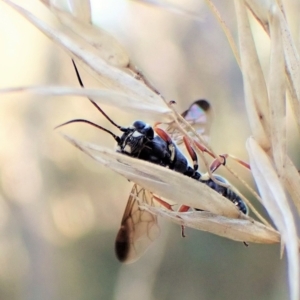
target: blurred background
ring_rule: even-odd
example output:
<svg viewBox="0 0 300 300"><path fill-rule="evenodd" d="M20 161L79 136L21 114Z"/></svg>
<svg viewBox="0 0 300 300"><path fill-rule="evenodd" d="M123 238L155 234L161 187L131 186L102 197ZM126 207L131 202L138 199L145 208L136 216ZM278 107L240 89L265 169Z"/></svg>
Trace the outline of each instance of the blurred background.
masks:
<svg viewBox="0 0 300 300"><path fill-rule="evenodd" d="M247 248L242 244L203 232L187 229L185 238L181 238L179 226L160 220L161 235L142 258L132 265L121 265L114 256L114 242L132 184L122 177L96 163L62 139L54 127L70 119L85 118L113 130L110 126L86 99L77 97L27 97L19 94L1 95L0 108L0 300L70 299L74 300L117 299L288 299L285 259L280 260L280 249L278 245L251 245ZM210 101L215 112L210 141L216 153L231 153L248 162L245 143L250 134L245 108L241 73L222 30L204 1L194 0L185 1L183 8L195 14L197 18L129 0L92 1L93 22L111 33L127 50L130 57L164 96L177 102L178 110L183 111L196 99L204 98ZM79 86L69 56L34 27L0 0L0 88L34 85L52 85ZM106 133L82 124L74 124L61 130L75 137L110 147L114 147L114 141ZM261 61L268 78L269 39L253 19L252 24ZM234 36L237 40L234 6L232 1L214 1ZM299 42L299 27L296 13L300 8L299 1L285 1L290 24L295 40ZM37 0L28 0L26 5L42 19L59 26L54 16ZM110 107L103 107L116 122L125 126L140 118ZM289 153L298 166L299 141L295 138L294 123L290 117L289 132ZM264 211L242 186L221 169L220 172L243 192L265 216ZM240 176L255 188L251 174L233 163L231 165ZM92 76L79 67L85 86L92 87L99 86ZM173 1L169 3L180 5L181 1Z"/></svg>

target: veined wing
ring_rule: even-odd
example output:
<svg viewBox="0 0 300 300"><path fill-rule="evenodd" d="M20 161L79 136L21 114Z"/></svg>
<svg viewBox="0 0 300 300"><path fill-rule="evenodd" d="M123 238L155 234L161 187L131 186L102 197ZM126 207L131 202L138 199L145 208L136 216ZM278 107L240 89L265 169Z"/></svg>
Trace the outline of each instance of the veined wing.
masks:
<svg viewBox="0 0 300 300"><path fill-rule="evenodd" d="M138 185L134 184L129 197L127 205L125 209L120 228L116 238L115 247L116 256L122 263L132 263L139 259L145 252L151 244L160 234L160 229L157 222L157 217L149 212L139 208L139 204L146 203L149 205L153 205L153 197L151 193Z"/></svg>
<svg viewBox="0 0 300 300"><path fill-rule="evenodd" d="M212 108L210 104L207 100L202 99L194 102L190 106L187 110L182 113L182 117L187 121L188 121L198 134L202 136L208 142L209 134L210 130L213 119L213 113ZM182 144L182 133L178 129L177 125L175 121L169 123L166 130L170 135L173 140L178 144ZM189 130L187 128L187 132L193 137L193 133Z"/></svg>

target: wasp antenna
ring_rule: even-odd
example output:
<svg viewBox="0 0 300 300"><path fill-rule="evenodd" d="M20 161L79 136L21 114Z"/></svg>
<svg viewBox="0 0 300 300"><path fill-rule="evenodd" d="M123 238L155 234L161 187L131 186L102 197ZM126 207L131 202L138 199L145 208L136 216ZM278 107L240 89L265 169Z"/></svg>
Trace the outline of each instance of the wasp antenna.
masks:
<svg viewBox="0 0 300 300"><path fill-rule="evenodd" d="M81 87L84 88L84 86L80 76L79 72L75 63L74 59L72 59L72 63L74 67L78 81Z"/></svg>
<svg viewBox="0 0 300 300"><path fill-rule="evenodd" d="M120 141L120 137L119 137L107 129L90 121L83 119L75 119L68 121L57 126L53 129L56 129L69 124L74 123L86 123L104 131L108 133L113 136L113 137L117 142L118 144Z"/></svg>
<svg viewBox="0 0 300 300"><path fill-rule="evenodd" d="M125 128L115 123L102 109L98 106L96 102L89 98L88 98L93 105L99 110L102 115L104 115L107 120L116 127L123 132L127 130L127 128ZM84 88L84 84L83 83L80 75L74 60L72 58L72 61L76 74L78 81L81 87Z"/></svg>
<svg viewBox="0 0 300 300"><path fill-rule="evenodd" d="M113 125L119 129L119 130L123 132L127 131L127 128L121 126L117 124L102 110L93 100L89 99L94 106L100 111L102 115L104 115L107 120Z"/></svg>

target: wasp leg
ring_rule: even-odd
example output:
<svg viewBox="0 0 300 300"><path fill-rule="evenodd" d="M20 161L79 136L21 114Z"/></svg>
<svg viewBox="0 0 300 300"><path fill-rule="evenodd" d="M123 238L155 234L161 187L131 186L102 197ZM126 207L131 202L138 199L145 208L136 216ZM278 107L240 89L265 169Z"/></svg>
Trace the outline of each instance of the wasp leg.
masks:
<svg viewBox="0 0 300 300"><path fill-rule="evenodd" d="M153 198L162 206L168 209L169 210L174 211L172 207L174 205L172 205L158 197L154 195L153 194Z"/></svg>
<svg viewBox="0 0 300 300"><path fill-rule="evenodd" d="M246 168L250 170L251 170L251 168L249 164L244 161L239 159L232 155L228 154L227 155L227 156L234 160Z"/></svg>
<svg viewBox="0 0 300 300"><path fill-rule="evenodd" d="M189 206L183 205L179 208L178 212L187 212L190 208ZM186 237L185 232L185 226L183 225L181 225L181 235L183 238Z"/></svg>
<svg viewBox="0 0 300 300"><path fill-rule="evenodd" d="M193 166L195 172L196 171L198 170L198 159L195 151L190 144L190 143L187 137L184 136L183 139L185 146L193 162Z"/></svg>
<svg viewBox="0 0 300 300"><path fill-rule="evenodd" d="M200 143L196 141L194 141L194 142L196 146L200 151L208 153L211 157L216 158L216 156L211 152L203 145Z"/></svg>
<svg viewBox="0 0 300 300"><path fill-rule="evenodd" d="M174 211L171 204L170 204L158 197L154 195L153 194L153 198L161 205L169 210ZM179 208L178 212L187 212L190 208L189 206L183 205ZM185 226L183 225L181 225L181 235L182 237L186 237L185 234ZM178 217L180 218L179 215Z"/></svg>
<svg viewBox="0 0 300 300"><path fill-rule="evenodd" d="M149 88L158 95L161 96L161 94L153 85L144 75L141 70L139 70L131 61L127 67L132 73L133 71L133 76L135 79L143 81L148 88Z"/></svg>
<svg viewBox="0 0 300 300"><path fill-rule="evenodd" d="M233 156L229 154L222 154L224 155L219 155L219 158L216 158L212 163L210 167L210 169L212 173L218 169L220 165L224 165L226 164L226 160L229 156L232 160L233 159L244 167L250 170L252 170L251 169L250 165L242 160L239 159L234 156Z"/></svg>
<svg viewBox="0 0 300 300"><path fill-rule="evenodd" d="M222 155L219 155L219 158L217 158L212 162L210 166L210 170L212 173L216 171L221 165L225 165L226 163L226 159L228 155L226 154Z"/></svg>
<svg viewBox="0 0 300 300"><path fill-rule="evenodd" d="M161 137L167 144L173 144L173 140L172 139L166 131L158 127L154 127L154 129L157 135Z"/></svg>
<svg viewBox="0 0 300 300"><path fill-rule="evenodd" d="M244 161L239 159L232 155L228 154L219 155L219 158L218 158L204 146L198 142L196 141L194 141L195 144L200 151L208 153L211 157L215 158L215 160L212 164L210 168L211 172L213 172L218 169L219 166L224 164L225 166L227 157L229 157L231 158L246 168L250 170L251 170L251 168L249 164ZM221 161L220 159L221 156Z"/></svg>

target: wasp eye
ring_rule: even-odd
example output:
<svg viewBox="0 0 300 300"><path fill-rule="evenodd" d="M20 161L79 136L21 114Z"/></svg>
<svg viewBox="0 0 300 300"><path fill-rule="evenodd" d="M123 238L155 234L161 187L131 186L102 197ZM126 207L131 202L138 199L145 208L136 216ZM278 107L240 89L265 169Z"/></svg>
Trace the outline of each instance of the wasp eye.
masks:
<svg viewBox="0 0 300 300"><path fill-rule="evenodd" d="M133 127L140 133L146 136L147 138L152 139L154 138L154 131L152 127L148 124L142 121L136 121L133 123Z"/></svg>

